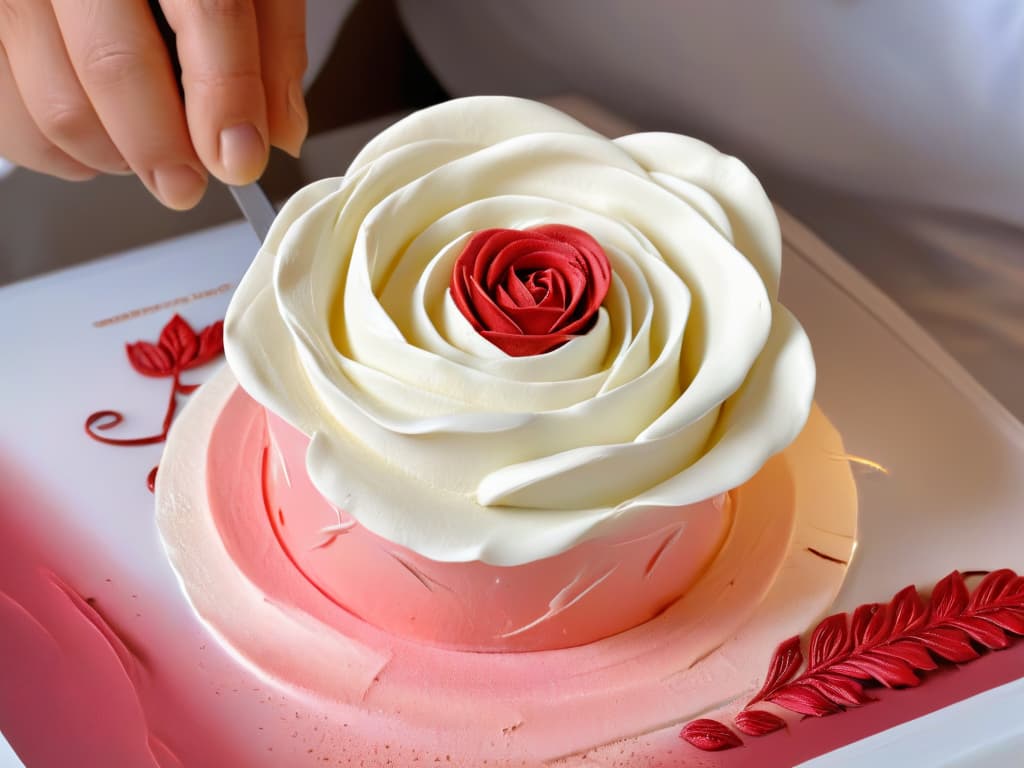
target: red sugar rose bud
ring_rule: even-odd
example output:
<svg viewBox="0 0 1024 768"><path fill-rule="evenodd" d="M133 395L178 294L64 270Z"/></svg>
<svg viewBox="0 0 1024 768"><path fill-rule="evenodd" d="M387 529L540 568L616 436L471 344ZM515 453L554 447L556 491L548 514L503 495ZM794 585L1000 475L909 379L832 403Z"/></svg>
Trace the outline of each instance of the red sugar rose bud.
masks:
<svg viewBox="0 0 1024 768"><path fill-rule="evenodd" d="M525 356L545 353L590 330L609 288L611 271L606 254L596 240L584 231L565 225L553 224L525 230L501 229L482 230L473 235L456 261L450 286L451 295L457 307L479 333L510 356Z"/></svg>

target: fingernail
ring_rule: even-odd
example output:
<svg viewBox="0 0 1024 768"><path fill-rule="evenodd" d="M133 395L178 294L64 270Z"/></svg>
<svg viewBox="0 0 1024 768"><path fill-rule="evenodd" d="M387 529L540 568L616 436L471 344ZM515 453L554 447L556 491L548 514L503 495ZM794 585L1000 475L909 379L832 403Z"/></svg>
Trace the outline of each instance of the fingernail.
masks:
<svg viewBox="0 0 1024 768"><path fill-rule="evenodd" d="M205 189L206 183L202 176L195 170L186 164L155 169L153 176L157 194L163 203L169 207L177 209L187 209L195 205L202 196Z"/></svg>
<svg viewBox="0 0 1024 768"><path fill-rule="evenodd" d="M222 130L220 134L220 159L230 183L246 183L258 177L262 171L267 159L267 148L261 135L252 123L243 123Z"/></svg>

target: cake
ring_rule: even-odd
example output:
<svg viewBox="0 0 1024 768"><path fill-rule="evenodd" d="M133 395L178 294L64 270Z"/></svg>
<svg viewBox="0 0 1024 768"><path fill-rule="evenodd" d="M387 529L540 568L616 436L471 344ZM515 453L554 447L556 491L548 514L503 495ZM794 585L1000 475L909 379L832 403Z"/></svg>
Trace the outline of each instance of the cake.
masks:
<svg viewBox="0 0 1024 768"><path fill-rule="evenodd" d="M835 596L852 549L857 500L847 464L826 458L843 452L840 440L813 402L815 368L809 342L797 320L777 301L782 246L776 216L759 182L742 163L695 139L660 132L607 139L551 107L522 99L474 96L415 112L378 135L356 157L343 178L318 180L289 199L233 297L223 326L228 369L200 390L173 429L157 482L158 517L166 549L199 616L260 677L339 707L331 721L362 724L346 732L346 749L385 742L399 765L446 754L461 765L551 762L628 735L656 731L673 698L693 706L740 695L764 662L758 654L716 672L723 646L739 656L806 627ZM804 557L816 547L840 552L823 566Z"/></svg>
<svg viewBox="0 0 1024 768"><path fill-rule="evenodd" d="M226 354L241 385L267 412L267 492L276 534L298 569L336 603L389 632L463 650L542 650L587 643L641 624L683 594L716 554L732 521L728 495L796 436L806 420L813 395L814 369L809 343L798 324L776 300L781 247L778 226L762 187L742 164L693 139L667 134L642 134L609 141L548 106L516 99L482 97L451 101L410 116L380 134L357 156L343 179L326 179L299 192L286 206L231 303L226 322Z"/></svg>

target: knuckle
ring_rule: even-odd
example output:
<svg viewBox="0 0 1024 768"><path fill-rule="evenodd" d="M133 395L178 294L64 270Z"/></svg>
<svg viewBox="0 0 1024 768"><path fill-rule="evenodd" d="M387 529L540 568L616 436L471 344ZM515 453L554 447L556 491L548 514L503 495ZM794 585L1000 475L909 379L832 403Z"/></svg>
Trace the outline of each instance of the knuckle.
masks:
<svg viewBox="0 0 1024 768"><path fill-rule="evenodd" d="M110 40L96 43L87 50L82 60L82 78L100 86L115 86L135 76L147 63L145 53L122 40Z"/></svg>
<svg viewBox="0 0 1024 768"><path fill-rule="evenodd" d="M78 140L88 136L94 128L89 108L82 104L74 104L57 103L46 106L39 120L39 127L48 138L58 143Z"/></svg>
<svg viewBox="0 0 1024 768"><path fill-rule="evenodd" d="M190 4L196 12L202 15L230 20L253 16L253 0L190 0Z"/></svg>
<svg viewBox="0 0 1024 768"><path fill-rule="evenodd" d="M214 70L193 72L188 74L184 77L186 87L193 86L206 90L221 91L235 91L257 87L261 84L261 78L257 72L246 69L238 70Z"/></svg>

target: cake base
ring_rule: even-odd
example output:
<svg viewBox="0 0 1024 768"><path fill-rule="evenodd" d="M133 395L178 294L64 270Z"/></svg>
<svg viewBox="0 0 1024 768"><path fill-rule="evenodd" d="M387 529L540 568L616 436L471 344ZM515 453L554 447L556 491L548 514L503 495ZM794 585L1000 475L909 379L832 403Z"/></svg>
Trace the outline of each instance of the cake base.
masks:
<svg viewBox="0 0 1024 768"><path fill-rule="evenodd" d="M684 597L646 624L601 641L570 649L522 654L482 654L448 651L416 644L378 630L336 606L298 572L279 545L266 514L259 489L243 482L258 442L252 433L240 434L233 466L220 464L216 484L207 483L208 445L213 425L238 388L226 367L194 397L173 428L157 481L157 518L164 546L192 606L211 632L264 681L319 700L326 737L336 741L338 755L363 758L382 749L380 764L404 765L429 756L448 755L454 764L524 764L565 759L619 739L654 732L722 708L756 689L768 659L779 640L805 630L827 610L842 583L854 546L857 504L855 484L838 435L816 407L802 436L735 493L735 523L716 560ZM262 426L258 407L252 403L252 427Z"/></svg>

